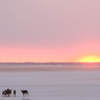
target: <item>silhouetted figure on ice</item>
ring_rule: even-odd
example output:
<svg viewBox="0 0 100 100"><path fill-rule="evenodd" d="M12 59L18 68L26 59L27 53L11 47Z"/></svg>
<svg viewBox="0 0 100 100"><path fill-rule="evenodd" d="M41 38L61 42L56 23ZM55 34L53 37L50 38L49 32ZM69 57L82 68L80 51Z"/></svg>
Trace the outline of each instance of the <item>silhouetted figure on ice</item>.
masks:
<svg viewBox="0 0 100 100"><path fill-rule="evenodd" d="M23 94L23 96L24 96L28 95L29 97L29 95L28 90L22 90L20 89Z"/></svg>
<svg viewBox="0 0 100 100"><path fill-rule="evenodd" d="M2 92L2 96L5 97L10 97L11 95L12 90L8 88L9 89L7 89Z"/></svg>
<svg viewBox="0 0 100 100"><path fill-rule="evenodd" d="M5 89L3 92L2 90L2 96L5 97L7 96L6 91Z"/></svg>
<svg viewBox="0 0 100 100"><path fill-rule="evenodd" d="M9 89L6 90L6 94L9 98L11 95L12 89L7 88Z"/></svg>
<svg viewBox="0 0 100 100"><path fill-rule="evenodd" d="M16 90L14 90L13 93L14 96L16 96Z"/></svg>

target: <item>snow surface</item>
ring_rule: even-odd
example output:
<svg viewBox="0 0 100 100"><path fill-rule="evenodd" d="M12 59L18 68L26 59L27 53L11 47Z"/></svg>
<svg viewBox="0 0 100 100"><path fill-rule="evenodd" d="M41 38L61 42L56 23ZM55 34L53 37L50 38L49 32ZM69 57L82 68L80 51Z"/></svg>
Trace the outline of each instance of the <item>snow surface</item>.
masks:
<svg viewBox="0 0 100 100"><path fill-rule="evenodd" d="M10 71L8 72L0 72L0 100L100 100L100 71L46 71L28 72L30 71L26 72ZM10 97L2 97L2 91L8 88L15 90L16 88L17 94L15 98L13 95ZM28 96L24 97L23 96L20 90L21 89L25 89L29 91L29 98Z"/></svg>

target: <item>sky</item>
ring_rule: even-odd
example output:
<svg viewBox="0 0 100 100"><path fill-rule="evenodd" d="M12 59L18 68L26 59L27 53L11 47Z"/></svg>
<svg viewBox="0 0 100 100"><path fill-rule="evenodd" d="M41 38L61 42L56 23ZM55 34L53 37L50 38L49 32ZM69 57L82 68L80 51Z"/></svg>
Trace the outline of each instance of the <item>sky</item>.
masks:
<svg viewBox="0 0 100 100"><path fill-rule="evenodd" d="M78 60L76 59L80 59L85 56L95 56L100 57L100 12L100 0L0 0L0 62L73 62Z"/></svg>

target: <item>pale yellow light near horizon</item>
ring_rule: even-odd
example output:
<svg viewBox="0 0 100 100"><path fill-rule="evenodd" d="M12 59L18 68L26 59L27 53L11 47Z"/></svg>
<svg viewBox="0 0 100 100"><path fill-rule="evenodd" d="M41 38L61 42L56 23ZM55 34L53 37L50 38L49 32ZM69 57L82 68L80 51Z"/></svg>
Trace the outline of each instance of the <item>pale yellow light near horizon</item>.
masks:
<svg viewBox="0 0 100 100"><path fill-rule="evenodd" d="M100 62L100 58L96 56L86 56L84 57L83 57L77 60L77 62Z"/></svg>

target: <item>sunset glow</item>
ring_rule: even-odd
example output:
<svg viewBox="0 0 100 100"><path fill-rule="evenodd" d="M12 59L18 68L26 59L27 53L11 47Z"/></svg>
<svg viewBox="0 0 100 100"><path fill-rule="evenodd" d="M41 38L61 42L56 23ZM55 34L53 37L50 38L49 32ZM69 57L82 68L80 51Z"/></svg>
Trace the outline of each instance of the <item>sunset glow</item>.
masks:
<svg viewBox="0 0 100 100"><path fill-rule="evenodd" d="M0 19L0 34L0 62L100 62L100 37L100 14L98 13L100 8L100 0L38 0L6 0L0 0L0 14L1 12Z"/></svg>
<svg viewBox="0 0 100 100"><path fill-rule="evenodd" d="M78 60L78 62L100 62L100 58L95 56L87 56L85 57L84 57Z"/></svg>

